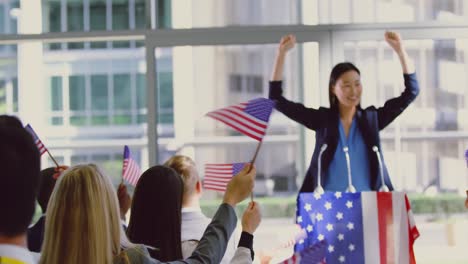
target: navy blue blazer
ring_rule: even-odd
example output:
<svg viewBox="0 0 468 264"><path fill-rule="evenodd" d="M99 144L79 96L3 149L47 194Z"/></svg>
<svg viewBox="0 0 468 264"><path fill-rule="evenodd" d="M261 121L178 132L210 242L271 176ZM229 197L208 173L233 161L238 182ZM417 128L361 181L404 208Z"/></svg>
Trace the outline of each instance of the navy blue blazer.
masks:
<svg viewBox="0 0 468 264"><path fill-rule="evenodd" d="M42 216L33 226L28 229L27 233L27 237L28 249L33 252L40 252L41 250L42 245L44 236L45 224L45 216Z"/></svg>
<svg viewBox="0 0 468 264"><path fill-rule="evenodd" d="M275 108L293 120L315 131L316 142L312 158L301 188L299 192L313 192L317 185L318 163L318 158L321 147L325 142L328 146L322 157L322 165L321 182L326 183L326 172L332 160L338 144L339 136L339 114L337 109L333 109L322 107L318 109L308 108L302 104L289 101L283 96L282 81L270 81L269 98L276 102ZM381 186L381 179L379 175L379 168L377 156L372 150L373 146L377 146L382 153L379 131L383 129L387 126L408 107L411 102L416 98L419 93L419 87L415 72L411 74L404 74L404 82L405 88L401 95L385 102L384 106L378 108L371 106L363 109L359 106L356 115L359 129L363 135L367 149L369 159L371 175L371 189L378 190ZM382 158L384 170L384 181L391 191L394 189L388 174L384 159Z"/></svg>

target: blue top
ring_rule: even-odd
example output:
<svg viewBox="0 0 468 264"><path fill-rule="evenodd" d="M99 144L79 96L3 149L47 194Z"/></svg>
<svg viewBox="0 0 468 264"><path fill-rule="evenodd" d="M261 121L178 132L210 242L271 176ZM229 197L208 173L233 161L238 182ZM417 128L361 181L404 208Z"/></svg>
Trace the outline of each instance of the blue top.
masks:
<svg viewBox="0 0 468 264"><path fill-rule="evenodd" d="M323 187L325 191L345 191L348 186L348 172L345 152L342 150L347 146L350 159L351 173L352 183L357 191L367 191L371 190L370 181L370 168L367 149L361 132L357 125L356 117L354 118L351 124L350 130L347 139L341 121L339 121L339 141L333 158L325 175L326 182Z"/></svg>

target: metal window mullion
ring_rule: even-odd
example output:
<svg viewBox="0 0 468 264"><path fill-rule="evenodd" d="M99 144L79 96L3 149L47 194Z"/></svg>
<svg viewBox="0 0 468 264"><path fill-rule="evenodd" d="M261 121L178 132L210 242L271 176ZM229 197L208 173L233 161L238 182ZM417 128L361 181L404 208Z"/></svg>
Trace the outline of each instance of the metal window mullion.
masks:
<svg viewBox="0 0 468 264"><path fill-rule="evenodd" d="M129 14L129 28L130 30L134 30L136 26L136 22L135 7L135 0L129 0L128 4ZM135 48L136 46L136 42L134 41L130 41L130 48Z"/></svg>
<svg viewBox="0 0 468 264"><path fill-rule="evenodd" d="M10 2L6 1L8 2L4 3L4 11L3 9L4 17L4 29L0 29L3 32L10 33L14 33L12 32L11 32L10 17L9 13L11 9L10 4Z"/></svg>
<svg viewBox="0 0 468 264"><path fill-rule="evenodd" d="M157 79L156 72L156 60L154 52L156 47L148 38L145 38L146 56L146 79L146 83L147 113L147 123L148 149L148 160L149 166L151 166L158 163L158 153L159 149L158 144L157 117L158 102L157 93L156 83Z"/></svg>

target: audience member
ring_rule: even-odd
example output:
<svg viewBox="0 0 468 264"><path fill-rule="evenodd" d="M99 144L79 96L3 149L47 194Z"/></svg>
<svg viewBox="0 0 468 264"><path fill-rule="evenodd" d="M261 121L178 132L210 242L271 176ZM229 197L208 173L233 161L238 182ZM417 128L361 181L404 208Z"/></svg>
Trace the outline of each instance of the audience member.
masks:
<svg viewBox="0 0 468 264"><path fill-rule="evenodd" d="M35 204L39 182L40 162L40 158L39 153L29 133L23 129L20 121L14 117L6 116L0 116L0 166L2 169L0 176L1 187L0 196L0 211L2 215L0 218L0 258L2 263L37 263L37 257L27 249L27 229L32 219L35 209Z"/></svg>
<svg viewBox="0 0 468 264"><path fill-rule="evenodd" d="M95 165L81 165L68 169L58 180L49 202L46 219L45 234L42 255L40 263L54 264L63 263L71 264L78 263L101 263L105 264L142 263L162 263L150 258L146 247L129 243L120 225L117 195L108 177L101 173ZM235 227L237 219L234 209L235 206L249 195L253 188L255 173L255 168L249 172L245 169L229 182L222 203L199 243L193 254L187 259L183 261L176 261L171 263L219 263L225 251L228 240Z"/></svg>
<svg viewBox="0 0 468 264"><path fill-rule="evenodd" d="M181 209L183 190L183 182L181 178L173 169L163 166L153 166L144 172L139 179L134 192L130 218L127 233L129 239L134 243L149 245L158 250L150 250L150 255L155 258L161 261L170 261L182 259L181 242L180 238L181 214Z"/></svg>
<svg viewBox="0 0 468 264"><path fill-rule="evenodd" d="M145 256L148 260L150 256L144 254L144 248L136 246L128 242L122 231L117 196L110 179L99 170L97 166L91 164L74 166L63 173L58 179L49 201L46 215L44 243L40 263L54 264L65 263L69 264L78 263L112 263L123 253L128 252L132 256L139 257L139 262L129 262L133 263L144 263Z"/></svg>
<svg viewBox="0 0 468 264"><path fill-rule="evenodd" d="M184 188L182 202L182 215L181 238L184 257L190 255L193 250L202 236L211 219L204 215L201 210L200 203L200 199L202 195L202 184L194 161L189 157L181 155L177 155L172 157L163 164L172 168L180 175L181 175L184 183ZM235 231L230 240L225 254L221 263L229 263L233 257L236 250L236 242L238 238Z"/></svg>

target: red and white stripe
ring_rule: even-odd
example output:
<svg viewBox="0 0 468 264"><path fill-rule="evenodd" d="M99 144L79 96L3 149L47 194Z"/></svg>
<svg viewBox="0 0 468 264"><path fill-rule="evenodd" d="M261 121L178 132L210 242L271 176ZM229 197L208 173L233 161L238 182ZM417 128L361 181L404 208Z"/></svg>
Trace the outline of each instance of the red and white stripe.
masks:
<svg viewBox="0 0 468 264"><path fill-rule="evenodd" d="M205 164L204 188L224 192L226 189L228 183L233 176L233 168L232 164Z"/></svg>
<svg viewBox="0 0 468 264"><path fill-rule="evenodd" d="M363 223L365 263L385 264L390 263L415 263L413 251L412 249L414 240L419 236L410 207L405 194L400 192L362 192L361 197L363 212Z"/></svg>
<svg viewBox="0 0 468 264"><path fill-rule="evenodd" d="M35 142L36 145L40 153L40 155L44 154L47 150L46 148L40 139L36 139Z"/></svg>
<svg viewBox="0 0 468 264"><path fill-rule="evenodd" d="M259 141L261 141L266 132L267 127L268 123L253 116L243 111L246 107L247 103L240 103L242 104L227 107L214 111L208 113L207 115L219 121L220 121L246 135Z"/></svg>
<svg viewBox="0 0 468 264"><path fill-rule="evenodd" d="M136 185L141 174L141 171L138 164L132 158L128 158L123 160L123 178L128 181L131 185L136 186Z"/></svg>
<svg viewBox="0 0 468 264"><path fill-rule="evenodd" d="M296 264L300 263L301 257L302 256L298 253L296 253L288 259L283 261L283 262L280 263L282 264Z"/></svg>

